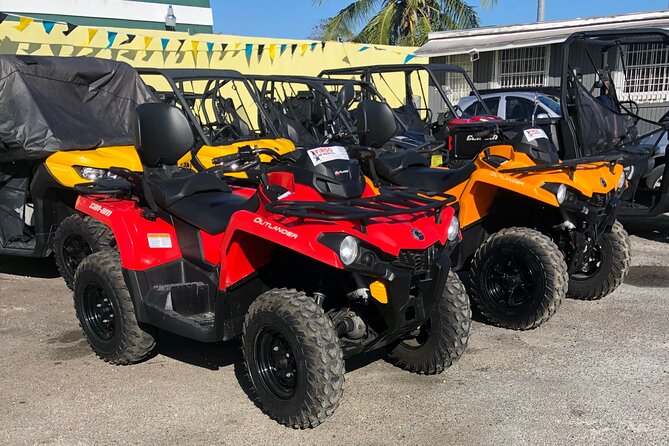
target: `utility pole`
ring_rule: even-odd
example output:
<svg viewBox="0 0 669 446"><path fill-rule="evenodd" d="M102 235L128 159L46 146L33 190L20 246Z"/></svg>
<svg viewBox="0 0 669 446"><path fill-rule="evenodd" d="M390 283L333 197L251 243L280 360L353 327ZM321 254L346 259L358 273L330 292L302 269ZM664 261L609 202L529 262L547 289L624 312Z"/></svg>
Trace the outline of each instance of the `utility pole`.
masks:
<svg viewBox="0 0 669 446"><path fill-rule="evenodd" d="M543 22L545 18L545 0L538 0L537 15L537 22Z"/></svg>

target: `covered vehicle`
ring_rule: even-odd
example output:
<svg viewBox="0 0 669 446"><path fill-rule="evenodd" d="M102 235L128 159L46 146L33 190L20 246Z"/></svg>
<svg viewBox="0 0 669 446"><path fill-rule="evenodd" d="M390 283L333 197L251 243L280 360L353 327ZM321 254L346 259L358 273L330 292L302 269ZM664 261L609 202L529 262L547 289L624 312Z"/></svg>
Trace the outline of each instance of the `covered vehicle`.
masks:
<svg viewBox="0 0 669 446"><path fill-rule="evenodd" d="M122 160L125 167L142 169L132 144L132 118L135 108L140 104L154 101L153 95L129 65L119 62L87 57L39 57L6 55L0 57L0 254L34 257L45 257L52 253L55 232L64 219L75 213L76 194L72 188L75 184L85 182L106 174L104 170L115 160ZM90 243L107 245L112 242L98 235L94 227L87 227L86 232L91 238ZM83 239L69 240L74 256L79 255Z"/></svg>

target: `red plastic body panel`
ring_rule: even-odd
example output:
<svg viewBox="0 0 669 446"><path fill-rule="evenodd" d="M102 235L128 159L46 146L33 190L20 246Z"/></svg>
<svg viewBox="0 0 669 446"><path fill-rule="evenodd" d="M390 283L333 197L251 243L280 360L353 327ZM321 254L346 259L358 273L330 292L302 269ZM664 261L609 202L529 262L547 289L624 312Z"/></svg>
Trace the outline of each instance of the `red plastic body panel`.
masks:
<svg viewBox="0 0 669 446"><path fill-rule="evenodd" d="M134 200L122 200L101 196L79 196L76 205L77 210L92 217L110 227L116 239L124 268L140 271L179 259L181 255L178 245L174 228L163 220L150 221L142 217L142 210ZM152 248L149 242L150 236L155 242ZM161 247L156 247L160 241Z"/></svg>

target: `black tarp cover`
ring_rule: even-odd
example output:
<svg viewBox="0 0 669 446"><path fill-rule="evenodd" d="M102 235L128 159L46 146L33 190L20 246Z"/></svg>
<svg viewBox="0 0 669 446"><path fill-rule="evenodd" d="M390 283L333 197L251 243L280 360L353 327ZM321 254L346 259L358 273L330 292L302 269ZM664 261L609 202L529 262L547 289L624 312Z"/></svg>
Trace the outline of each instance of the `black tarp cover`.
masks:
<svg viewBox="0 0 669 446"><path fill-rule="evenodd" d="M132 118L136 106L142 103L154 101L153 95L133 68L125 63L89 57L42 57L3 55L0 59L0 163L21 160L31 160L43 158L57 151L132 144Z"/></svg>

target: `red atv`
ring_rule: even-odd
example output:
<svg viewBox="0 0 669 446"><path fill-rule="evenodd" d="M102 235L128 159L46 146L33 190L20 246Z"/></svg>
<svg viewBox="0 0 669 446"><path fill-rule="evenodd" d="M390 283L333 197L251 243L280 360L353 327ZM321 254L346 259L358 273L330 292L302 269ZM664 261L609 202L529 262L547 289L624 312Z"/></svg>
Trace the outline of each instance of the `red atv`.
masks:
<svg viewBox="0 0 669 446"><path fill-rule="evenodd" d="M114 364L130 364L143 360L154 350L157 328L208 343L242 337L244 358L260 406L272 419L295 428L315 427L333 413L341 398L344 380L344 358L383 347L388 349L391 362L409 371L425 374L441 373L463 354L469 337L470 306L462 284L450 270L449 253L461 236L452 203L423 197L406 189L388 189L376 196L361 173L357 161L350 160L344 147L321 147L280 156L271 150L244 148L240 153L219 159L217 167L198 173L177 168L176 163L193 143L192 131L180 110L164 104L146 104L137 108L136 147L144 167L144 176L121 169L112 169L122 179L79 186L78 210L112 228L119 250L94 253L83 261L77 270L74 285L75 310L86 338L99 358ZM258 188L246 188L222 180L221 172L261 169ZM271 156L276 160L265 168L260 164L259 154ZM369 131L366 140L375 140Z"/></svg>

